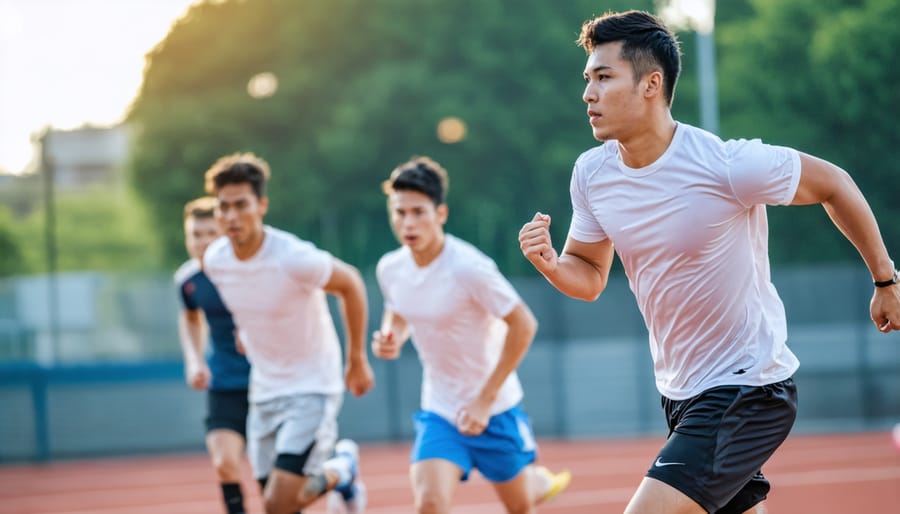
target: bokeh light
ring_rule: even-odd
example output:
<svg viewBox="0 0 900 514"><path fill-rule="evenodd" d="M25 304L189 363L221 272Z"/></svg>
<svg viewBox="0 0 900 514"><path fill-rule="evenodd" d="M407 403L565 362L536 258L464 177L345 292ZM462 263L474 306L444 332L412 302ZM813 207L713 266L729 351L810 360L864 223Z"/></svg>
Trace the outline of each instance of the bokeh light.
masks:
<svg viewBox="0 0 900 514"><path fill-rule="evenodd" d="M459 117L446 117L439 122L437 126L437 136L440 141L447 144L452 144L460 142L465 138L467 129L465 124Z"/></svg>
<svg viewBox="0 0 900 514"><path fill-rule="evenodd" d="M278 86L278 80L275 74L268 72L264 72L254 75L249 81L247 87L248 94L252 97L258 99L271 97L276 93Z"/></svg>

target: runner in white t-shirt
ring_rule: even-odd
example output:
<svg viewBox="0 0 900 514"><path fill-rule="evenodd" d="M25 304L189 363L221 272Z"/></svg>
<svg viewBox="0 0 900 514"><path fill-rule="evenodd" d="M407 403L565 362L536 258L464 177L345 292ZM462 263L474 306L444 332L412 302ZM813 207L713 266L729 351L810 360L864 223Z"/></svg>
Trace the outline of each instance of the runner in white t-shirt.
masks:
<svg viewBox="0 0 900 514"><path fill-rule="evenodd" d="M557 254L549 235L550 216L539 213L520 230L519 239L524 256L562 293L590 302L605 289L614 252L619 255L649 331L657 384L671 433L625 512L718 513L766 512L764 502L770 487L760 469L787 436L796 416L796 389L791 378L799 363L786 345L785 311L769 277L766 206L821 203L839 228L860 251L877 285L871 304L871 318L882 332L900 329L900 286L869 206L849 176L834 165L788 148L765 145L758 141L722 141L714 135L672 120L670 107L680 67L680 49L674 35L655 17L641 11L607 14L584 23L579 42L588 51L584 94L594 138L606 143L583 154L576 162L571 182L572 222L562 254Z"/></svg>
<svg viewBox="0 0 900 514"><path fill-rule="evenodd" d="M269 176L268 163L251 154L235 154L221 158L206 172L206 190L217 198L216 217L227 237L218 239L209 246L204 257L205 270L234 318L251 365L247 438L248 454L256 477L264 487L266 513L293 514L333 488L341 493L349 513L362 512L366 494L357 476L358 449L352 441L337 441L337 415L341 405L344 385L356 396L364 394L375 384L364 346L367 308L364 282L356 269L292 235L262 224L269 203L264 190ZM346 374L342 382L341 355L338 339L326 301L326 291L341 298L347 337Z"/></svg>
<svg viewBox="0 0 900 514"><path fill-rule="evenodd" d="M523 391L515 370L531 344L537 325L533 315L491 259L471 245L443 232L448 213L445 197L447 188L447 172L431 159L420 157L399 165L384 184L393 229L402 246L380 258L376 273L385 303L381 329L373 334L373 354L384 359L398 358L402 345L411 337L423 367L421 410L416 416L415 427L416 437L412 452L411 478L417 512L448 512L457 485L474 467L493 484L508 512L533 512L534 505L553 497L568 485L570 473L551 474L546 468L534 465L536 446L528 418L521 406Z"/></svg>

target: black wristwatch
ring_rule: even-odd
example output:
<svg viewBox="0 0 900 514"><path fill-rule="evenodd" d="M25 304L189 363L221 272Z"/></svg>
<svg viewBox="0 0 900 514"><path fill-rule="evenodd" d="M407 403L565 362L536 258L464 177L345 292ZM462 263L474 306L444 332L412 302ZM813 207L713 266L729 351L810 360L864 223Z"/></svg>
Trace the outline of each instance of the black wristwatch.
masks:
<svg viewBox="0 0 900 514"><path fill-rule="evenodd" d="M900 275L897 270L895 270L891 279L886 281L874 281L874 286L879 288L888 287L900 283Z"/></svg>

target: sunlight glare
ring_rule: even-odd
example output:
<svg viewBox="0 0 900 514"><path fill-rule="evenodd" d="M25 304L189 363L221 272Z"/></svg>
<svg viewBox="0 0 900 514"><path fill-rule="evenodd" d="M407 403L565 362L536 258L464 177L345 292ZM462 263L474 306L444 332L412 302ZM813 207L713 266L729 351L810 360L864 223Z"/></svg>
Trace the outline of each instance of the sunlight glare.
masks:
<svg viewBox="0 0 900 514"><path fill-rule="evenodd" d="M130 0L126 2L98 0L0 0L0 122L0 170L15 173L24 172L33 154L31 135L48 126L60 129L72 129L87 124L99 126L111 125L121 122L128 107L138 93L143 76L144 56L167 35L169 28L196 0Z"/></svg>

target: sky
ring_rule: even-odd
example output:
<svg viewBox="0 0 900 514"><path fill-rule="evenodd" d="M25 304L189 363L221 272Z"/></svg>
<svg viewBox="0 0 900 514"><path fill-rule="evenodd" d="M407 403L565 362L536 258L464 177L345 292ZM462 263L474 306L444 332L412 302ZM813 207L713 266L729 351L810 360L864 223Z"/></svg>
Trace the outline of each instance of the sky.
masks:
<svg viewBox="0 0 900 514"><path fill-rule="evenodd" d="M85 125L106 126L118 123L137 94L141 84L145 55L165 37L170 27L196 0L0 0L0 173L20 173L26 169L33 156L31 136L47 126L59 129L70 129Z"/></svg>

